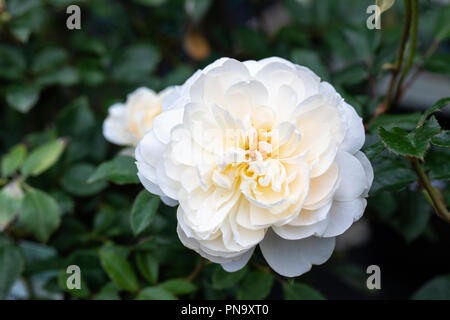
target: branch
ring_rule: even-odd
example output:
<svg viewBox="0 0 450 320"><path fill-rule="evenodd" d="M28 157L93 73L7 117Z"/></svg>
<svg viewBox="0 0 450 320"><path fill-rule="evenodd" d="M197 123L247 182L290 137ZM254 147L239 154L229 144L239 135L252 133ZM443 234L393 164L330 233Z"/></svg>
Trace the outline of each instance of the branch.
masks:
<svg viewBox="0 0 450 320"><path fill-rule="evenodd" d="M394 91L397 77L401 69L403 64L403 60L406 46L409 36L412 17L411 2L413 0L404 0L405 8L405 21L400 45L399 49L397 53L396 63L393 69L389 86L387 94L385 98L383 109L383 113L389 110L391 106L392 101L392 97L394 95Z"/></svg>
<svg viewBox="0 0 450 320"><path fill-rule="evenodd" d="M432 186L430 181L428 177L424 171L417 158L408 157L409 162L410 162L413 169L419 177L419 182L422 187L426 190L431 200L437 215L442 219L448 223L450 223L450 213L447 208L442 196L441 192L436 188Z"/></svg>
<svg viewBox="0 0 450 320"><path fill-rule="evenodd" d="M411 36L410 44L409 49L409 55L405 66L398 82L396 91L393 102L393 106L397 104L401 95L403 82L407 75L410 70L413 63L416 51L417 34L418 26L418 0L412 0L412 5L411 16L412 22L410 30Z"/></svg>

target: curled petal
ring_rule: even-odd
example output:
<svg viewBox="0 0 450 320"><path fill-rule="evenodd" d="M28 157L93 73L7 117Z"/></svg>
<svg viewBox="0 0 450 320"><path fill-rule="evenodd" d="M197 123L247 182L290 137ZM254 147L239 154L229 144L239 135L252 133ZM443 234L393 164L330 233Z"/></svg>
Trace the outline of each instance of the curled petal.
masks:
<svg viewBox="0 0 450 320"><path fill-rule="evenodd" d="M273 270L283 276L290 277L300 276L311 269L312 265L319 265L327 261L330 257L334 249L335 243L335 237L326 238L310 237L305 239L297 240L286 240L275 234L275 232L269 230L260 245L261 250L267 262Z"/></svg>

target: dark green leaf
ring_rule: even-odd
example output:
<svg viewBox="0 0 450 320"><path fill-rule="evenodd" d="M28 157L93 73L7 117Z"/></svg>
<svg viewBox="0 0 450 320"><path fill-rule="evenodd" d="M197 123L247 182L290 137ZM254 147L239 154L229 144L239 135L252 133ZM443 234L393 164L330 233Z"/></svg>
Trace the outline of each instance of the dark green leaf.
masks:
<svg viewBox="0 0 450 320"><path fill-rule="evenodd" d="M221 266L217 266L213 274L212 279L212 284L214 288L220 290L224 289L229 288L235 285L244 277L247 272L247 267L245 267L235 272L228 272L224 270Z"/></svg>
<svg viewBox="0 0 450 320"><path fill-rule="evenodd" d="M333 83L336 85L349 86L358 84L362 82L368 78L368 74L367 67L362 65L353 65L345 68L333 74Z"/></svg>
<svg viewBox="0 0 450 320"><path fill-rule="evenodd" d="M93 195L99 192L104 189L107 185L104 181L100 181L93 183L88 183L89 177L94 173L95 169L93 165L86 163L81 163L73 166L68 169L63 175L60 182L62 187L68 192L75 195L80 196L88 196Z"/></svg>
<svg viewBox="0 0 450 320"><path fill-rule="evenodd" d="M194 284L186 280L182 279L170 279L160 284L160 286L169 292L176 295L181 295L190 293L196 290L197 288Z"/></svg>
<svg viewBox="0 0 450 320"><path fill-rule="evenodd" d="M438 101L424 112L424 113L420 118L418 122L418 127L423 126L423 125L428 117L434 113L439 111L450 103L450 97L445 97L447 98L443 98Z"/></svg>
<svg viewBox="0 0 450 320"><path fill-rule="evenodd" d="M440 180L446 180L450 179L450 149L445 148L434 147L431 151L426 158L425 165L428 170L430 170L428 174L431 179Z"/></svg>
<svg viewBox="0 0 450 320"><path fill-rule="evenodd" d="M36 74L39 73L49 71L58 67L62 64L67 61L68 57L67 53L64 49L60 48L47 48L36 55L34 59L31 67L31 71Z"/></svg>
<svg viewBox="0 0 450 320"><path fill-rule="evenodd" d="M161 287L147 287L140 291L139 295L137 296L137 300L175 300L177 299L173 294Z"/></svg>
<svg viewBox="0 0 450 320"><path fill-rule="evenodd" d="M58 204L49 194L37 189L32 189L26 191L21 210L20 219L20 223L40 241L43 242L47 242L52 233L57 229L61 222L60 211Z"/></svg>
<svg viewBox="0 0 450 320"><path fill-rule="evenodd" d="M146 190L142 190L139 194L134 202L130 217L131 226L134 234L137 235L143 231L148 227L155 215L157 211L160 202L159 197L151 194Z"/></svg>
<svg viewBox="0 0 450 320"><path fill-rule="evenodd" d="M383 126L387 131L395 127L398 127L405 130L410 130L414 129L417 125L418 120L420 119L421 115L420 113L409 113L407 114L392 115L390 114L383 114L373 119L369 124L367 129L370 131L375 131L378 127Z"/></svg>
<svg viewBox="0 0 450 320"><path fill-rule="evenodd" d="M23 14L40 6L41 4L41 0L30 0L26 1L18 0L10 0L5 3L7 4L6 8L9 13L14 16L19 16Z"/></svg>
<svg viewBox="0 0 450 320"><path fill-rule="evenodd" d="M9 106L14 109L22 113L26 113L35 105L39 98L40 90L40 86L32 85L25 84L20 86L14 86L7 89L6 96L6 100Z"/></svg>
<svg viewBox="0 0 450 320"><path fill-rule="evenodd" d="M325 298L320 292L313 288L305 284L299 283L293 283L292 285L286 284L283 287L284 296L286 300L325 300Z"/></svg>
<svg viewBox="0 0 450 320"><path fill-rule="evenodd" d="M106 245L100 249L99 253L101 262L103 267L112 281L125 290L134 292L139 289L137 278L134 272L132 267L120 251L115 247L111 245Z"/></svg>
<svg viewBox="0 0 450 320"><path fill-rule="evenodd" d="M450 275L443 275L435 278L431 280L424 285L413 295L412 299L417 300L450 300Z"/></svg>
<svg viewBox="0 0 450 320"><path fill-rule="evenodd" d="M380 127L379 132L381 138L386 147L394 153L406 156L411 156L419 158L423 158L430 145L430 138L440 132L440 127L436 119L433 117L423 125L413 130L412 132L408 133L404 130L399 128L392 128L389 132L382 127Z"/></svg>
<svg viewBox="0 0 450 320"><path fill-rule="evenodd" d="M78 83L79 79L79 75L76 69L70 66L64 66L66 67L59 68L43 74L36 78L36 83L41 86L59 85L64 86L70 86Z"/></svg>
<svg viewBox="0 0 450 320"><path fill-rule="evenodd" d="M0 244L0 300L6 299L14 283L18 279L24 268L24 263L23 258L20 253L19 249L11 244L8 243L4 244Z"/></svg>
<svg viewBox="0 0 450 320"><path fill-rule="evenodd" d="M141 81L154 70L161 59L161 56L157 48L151 45L143 45L136 45L129 47L123 51L123 53L114 64L112 75L115 80L119 82L134 82Z"/></svg>
<svg viewBox="0 0 450 320"><path fill-rule="evenodd" d="M372 195L384 190L398 190L403 188L418 178L415 172L411 169L409 164L406 160L397 158L392 155L383 154L373 159L372 163L374 171L374 179L370 193L373 194Z"/></svg>
<svg viewBox="0 0 450 320"><path fill-rule="evenodd" d="M119 289L114 282L110 282L101 288L100 292L94 296L94 300L120 300L119 291Z"/></svg>
<svg viewBox="0 0 450 320"><path fill-rule="evenodd" d="M371 160L373 159L384 150L385 150L385 148L384 144L380 141L376 143L364 148L364 150L363 150L367 157Z"/></svg>
<svg viewBox="0 0 450 320"><path fill-rule="evenodd" d="M450 147L450 130L443 130L442 132L432 137L431 142L435 145L442 147Z"/></svg>
<svg viewBox="0 0 450 320"><path fill-rule="evenodd" d="M436 53L427 59L425 63L424 67L427 71L444 75L449 75L450 73L450 54L446 53Z"/></svg>
<svg viewBox="0 0 450 320"><path fill-rule="evenodd" d="M98 167L95 170L88 180L89 183L93 183L99 181L103 181L108 180L118 184L140 183L137 174L137 170L134 158L128 156L120 155L113 159L102 164Z"/></svg>
<svg viewBox="0 0 450 320"><path fill-rule="evenodd" d="M272 275L266 272L261 271L253 271L248 274L240 285L238 289L238 294L237 298L240 300L258 300L266 298L269 294L271 290L273 283L274 279Z"/></svg>
<svg viewBox="0 0 450 320"><path fill-rule="evenodd" d="M403 192L405 193L395 195L399 204L400 208L394 217L390 218L387 222L393 226L405 239L409 243L415 240L425 231L431 216L431 208L424 195L419 192Z"/></svg>
<svg viewBox="0 0 450 320"><path fill-rule="evenodd" d="M139 252L136 256L136 263L141 273L150 284L155 284L158 280L159 268L159 264L156 258L152 253L144 252Z"/></svg>
<svg viewBox="0 0 450 320"><path fill-rule="evenodd" d="M0 78L5 79L13 80L22 78L26 68L26 61L24 57L21 52L16 48L11 46L5 45L0 44Z"/></svg>

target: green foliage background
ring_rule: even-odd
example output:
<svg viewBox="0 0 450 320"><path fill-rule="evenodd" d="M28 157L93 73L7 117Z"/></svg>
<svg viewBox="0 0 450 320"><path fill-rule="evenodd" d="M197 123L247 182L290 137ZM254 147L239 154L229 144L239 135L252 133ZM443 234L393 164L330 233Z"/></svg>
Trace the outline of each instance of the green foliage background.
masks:
<svg viewBox="0 0 450 320"><path fill-rule="evenodd" d="M450 177L450 135L432 114L449 101L443 100L423 118L419 112L399 113L394 107L378 117L385 96L374 89L384 76L390 75L401 40L405 10L402 1L397 0L393 8L382 14L382 30L368 30L366 9L373 1L348 0L286 1L138 0L130 1L108 0L0 0L0 151L1 155L0 204L0 298L65 299L174 299L178 298L217 299L249 299L280 298L292 299L355 298L450 298L449 225L433 213L433 193L450 201L450 184L433 182L440 190L422 192L417 180L417 166L434 181L448 181ZM222 56L244 59L259 59L273 55L280 56L309 67L335 87L365 120L367 131L365 151L374 165L375 178L365 217L371 225L395 242L387 244L377 237L371 241L383 249L359 261L353 260L352 251L336 251L330 261L298 279L284 279L272 273L258 252L247 267L235 273L226 273L219 266L201 260L199 256L181 245L175 232L176 218L174 209L165 206L156 198L141 189L132 157L117 155L120 150L103 139L101 125L111 104L125 100L127 94L142 85L158 91L170 85L180 84L196 70ZM417 50L412 63L422 70L449 75L450 7L419 0L419 25ZM394 273L382 282L388 293L369 291L366 287L366 267L397 255L393 248L410 248L418 243L422 251L413 252L406 263L425 265L423 273L413 275L412 287L389 291L397 280ZM290 15L290 23L270 33L262 11L272 4L280 4ZM66 6L77 3L81 8L82 30L67 30ZM66 286L66 268L70 265L81 266L82 289L70 291ZM435 253L432 257L420 255L429 250ZM252 28L245 22L253 18Z"/></svg>

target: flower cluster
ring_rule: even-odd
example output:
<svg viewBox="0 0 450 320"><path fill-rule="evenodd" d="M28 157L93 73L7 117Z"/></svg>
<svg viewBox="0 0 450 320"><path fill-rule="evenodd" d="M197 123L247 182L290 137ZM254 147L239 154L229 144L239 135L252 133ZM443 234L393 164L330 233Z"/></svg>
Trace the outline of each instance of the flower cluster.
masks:
<svg viewBox="0 0 450 320"><path fill-rule="evenodd" d="M139 179L147 190L160 196L163 202L171 206L177 206L178 234L183 244L231 272L241 269L248 261L257 245L270 266L279 274L290 277L298 276L310 270L311 266L324 263L333 253L336 237L346 231L364 212L367 195L373 180L372 166L361 150L365 137L362 120L351 106L347 104L329 83L323 82L309 69L275 57L256 61L240 62L234 59L222 58L195 73L182 85L171 89L158 96L147 89L141 89L129 96L126 106L119 105L111 107L110 114L104 125L105 136L114 143L137 145L135 155ZM154 101L158 101L158 107L151 106Z"/></svg>

